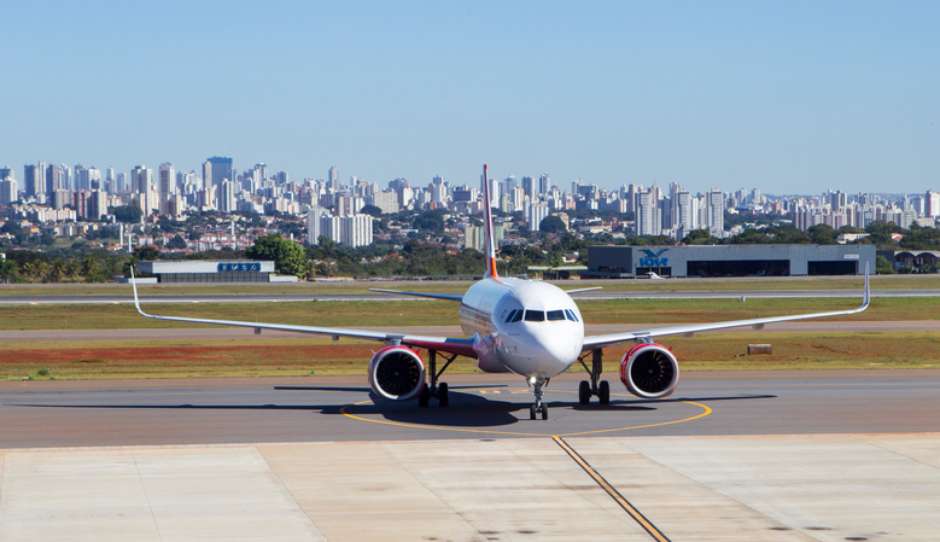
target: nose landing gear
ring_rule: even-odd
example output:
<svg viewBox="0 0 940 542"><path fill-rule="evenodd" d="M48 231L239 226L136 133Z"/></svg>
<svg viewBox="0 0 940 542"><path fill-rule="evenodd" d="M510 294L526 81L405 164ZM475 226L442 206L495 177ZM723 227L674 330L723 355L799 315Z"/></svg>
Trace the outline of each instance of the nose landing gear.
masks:
<svg viewBox="0 0 940 542"><path fill-rule="evenodd" d="M548 380L539 380L534 378L529 382L532 385L535 401L530 407L530 420L536 420L539 414L543 420L548 420L548 407L543 400L543 389Z"/></svg>

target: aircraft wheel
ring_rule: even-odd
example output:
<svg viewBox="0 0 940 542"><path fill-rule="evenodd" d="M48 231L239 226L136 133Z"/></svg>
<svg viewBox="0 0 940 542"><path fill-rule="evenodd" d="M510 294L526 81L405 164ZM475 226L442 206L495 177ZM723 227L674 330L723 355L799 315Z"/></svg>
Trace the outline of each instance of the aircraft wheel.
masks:
<svg viewBox="0 0 940 542"><path fill-rule="evenodd" d="M429 404L430 392L427 384L423 384L418 394L418 405L423 408L428 407Z"/></svg>
<svg viewBox="0 0 940 542"><path fill-rule="evenodd" d="M440 383L438 386L438 391L439 407L445 407L449 406L449 392L447 383Z"/></svg>
<svg viewBox="0 0 940 542"><path fill-rule="evenodd" d="M588 381L582 380L579 385L578 394L579 404L584 405L589 404L591 395L590 385Z"/></svg>
<svg viewBox="0 0 940 542"><path fill-rule="evenodd" d="M536 409L534 404L530 406L529 412L530 414L530 420L535 420L536 418Z"/></svg>
<svg viewBox="0 0 940 542"><path fill-rule="evenodd" d="M607 405L610 401L610 387L608 381L604 380L599 385L598 395L600 404Z"/></svg>
<svg viewBox="0 0 940 542"><path fill-rule="evenodd" d="M543 421L548 419L548 409L547 405L543 405L541 409L541 416Z"/></svg>

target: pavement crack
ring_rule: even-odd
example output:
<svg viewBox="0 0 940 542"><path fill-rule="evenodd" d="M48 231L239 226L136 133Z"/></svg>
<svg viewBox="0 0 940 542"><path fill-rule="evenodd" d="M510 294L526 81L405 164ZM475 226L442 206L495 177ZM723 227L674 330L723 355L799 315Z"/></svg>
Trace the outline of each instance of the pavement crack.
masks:
<svg viewBox="0 0 940 542"><path fill-rule="evenodd" d="M148 508L153 525L157 535L158 540L164 540L159 525L158 521L155 514L154 509L145 484L143 478L137 459L136 455L132 453L131 456L137 476L137 479L141 489L143 496Z"/></svg>
<svg viewBox="0 0 940 542"><path fill-rule="evenodd" d="M262 450L260 450L256 447L252 447L254 451L264 463L270 474L277 483L280 488L284 491L294 504L304 515L310 523L311 526L320 538L325 540L326 538L310 514L300 503L288 486L268 461Z"/></svg>

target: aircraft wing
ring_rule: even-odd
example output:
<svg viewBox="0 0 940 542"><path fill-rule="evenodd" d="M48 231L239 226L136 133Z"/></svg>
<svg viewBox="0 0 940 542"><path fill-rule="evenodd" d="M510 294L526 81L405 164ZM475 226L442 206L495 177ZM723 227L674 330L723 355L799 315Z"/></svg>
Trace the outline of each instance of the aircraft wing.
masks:
<svg viewBox="0 0 940 542"><path fill-rule="evenodd" d="M577 288L564 291L569 295L591 291L601 290L604 287L598 286L591 287Z"/></svg>
<svg viewBox="0 0 940 542"><path fill-rule="evenodd" d="M131 270L131 281L133 288L135 308L141 316L152 319L190 323L252 328L258 331L262 329L323 335L331 336L335 338L343 337L388 342L397 342L405 345L436 350L475 358L477 354L473 347L475 342L473 338L458 338L414 335L372 330L310 326L244 321L210 319L189 317L156 315L148 313L141 308L136 283Z"/></svg>
<svg viewBox="0 0 940 542"><path fill-rule="evenodd" d="M685 324L618 333L590 336L585 337L583 344L583 350L590 350L622 342L649 339L662 336L687 334L743 327L752 327L760 330L765 324L811 319L851 315L865 311L870 306L870 293L869 276L866 268L862 303L856 308L844 310L802 314L717 322Z"/></svg>
<svg viewBox="0 0 940 542"><path fill-rule="evenodd" d="M370 288L370 291L384 293L426 298L462 302L462 296L457 294L431 293L426 292L404 291L388 289L374 288Z"/></svg>

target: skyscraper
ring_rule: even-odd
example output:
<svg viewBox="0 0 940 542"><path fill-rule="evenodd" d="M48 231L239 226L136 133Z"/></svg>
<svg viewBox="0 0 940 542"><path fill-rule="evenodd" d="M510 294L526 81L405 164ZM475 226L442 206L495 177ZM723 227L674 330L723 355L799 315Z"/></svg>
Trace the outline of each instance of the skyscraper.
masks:
<svg viewBox="0 0 940 542"><path fill-rule="evenodd" d="M549 193L551 186L551 179L548 173L544 173L538 177L538 192L539 196L543 196Z"/></svg>
<svg viewBox="0 0 940 542"><path fill-rule="evenodd" d="M371 245L373 241L373 220L370 215L362 214L355 214L348 216L340 217L340 242L343 244L353 248Z"/></svg>
<svg viewBox="0 0 940 542"><path fill-rule="evenodd" d="M206 162L210 166L208 171L209 175L205 181L217 187L221 184L225 178L233 182L235 181L234 174L234 163L232 157L222 157L216 156L208 158ZM204 164L204 173L206 172L205 163Z"/></svg>
<svg viewBox="0 0 940 542"><path fill-rule="evenodd" d="M64 166L51 164L46 167L45 182L46 183L45 190L47 197L47 202L50 202L54 200L56 192L66 188L65 179L65 170Z"/></svg>
<svg viewBox="0 0 940 542"><path fill-rule="evenodd" d="M685 191L680 191L675 194L675 213L676 211L675 235L677 239L681 239L690 233L695 228L692 198L689 192Z"/></svg>
<svg viewBox="0 0 940 542"><path fill-rule="evenodd" d="M538 231L541 223L549 214L549 209L547 203L535 201L537 202L530 203L526 209L526 218L530 231Z"/></svg>
<svg viewBox="0 0 940 542"><path fill-rule="evenodd" d="M0 182L0 204L9 204L18 201L18 191L16 179L11 176L5 176Z"/></svg>
<svg viewBox="0 0 940 542"><path fill-rule="evenodd" d="M707 195L707 224L709 232L712 236L720 238L724 237L724 215L725 205L723 193L718 188L713 188Z"/></svg>
<svg viewBox="0 0 940 542"><path fill-rule="evenodd" d="M221 182L219 187L217 208L220 212L227 213L233 212L236 208L235 187L234 181L226 179Z"/></svg>
<svg viewBox="0 0 940 542"><path fill-rule="evenodd" d="M940 215L940 192L928 191L925 193L924 204L924 216L931 218L934 218Z"/></svg>
<svg viewBox="0 0 940 542"><path fill-rule="evenodd" d="M171 195L176 193L176 175L174 165L168 162L160 164L158 171L158 189L161 199L164 200Z"/></svg>
<svg viewBox="0 0 940 542"><path fill-rule="evenodd" d="M338 176L339 175L336 166L332 166L328 169L327 182L327 189L330 191L337 191L339 183Z"/></svg>
<svg viewBox="0 0 940 542"><path fill-rule="evenodd" d="M46 184L45 180L46 170L46 164L41 161L35 164L28 164L24 166L24 192L27 197L37 197L42 193L46 191Z"/></svg>
<svg viewBox="0 0 940 542"><path fill-rule="evenodd" d="M530 176L524 176L522 179L522 187L526 195L531 199L536 199L538 196L538 187L534 178Z"/></svg>
<svg viewBox="0 0 940 542"><path fill-rule="evenodd" d="M637 193L636 203L635 230L637 236L657 236L661 234L661 215L657 193L652 190Z"/></svg>

